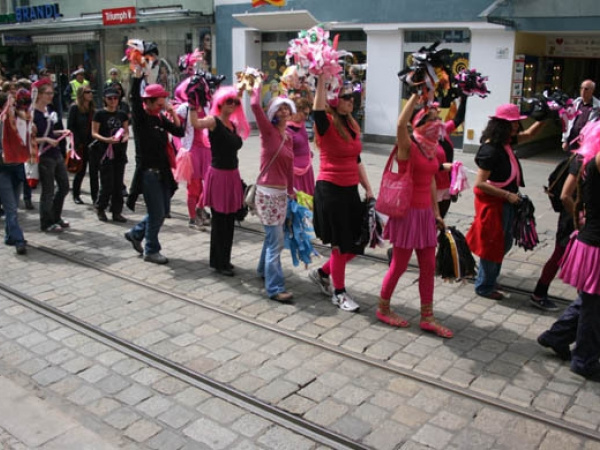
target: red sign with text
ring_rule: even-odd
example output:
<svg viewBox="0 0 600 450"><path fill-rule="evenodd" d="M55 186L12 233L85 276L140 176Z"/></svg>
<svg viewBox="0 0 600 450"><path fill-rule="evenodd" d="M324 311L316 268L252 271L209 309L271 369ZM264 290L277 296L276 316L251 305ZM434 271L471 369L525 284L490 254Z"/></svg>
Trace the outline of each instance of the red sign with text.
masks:
<svg viewBox="0 0 600 450"><path fill-rule="evenodd" d="M129 24L136 23L136 7L122 7L124 8L103 9L102 12L103 24L106 26L114 25Z"/></svg>

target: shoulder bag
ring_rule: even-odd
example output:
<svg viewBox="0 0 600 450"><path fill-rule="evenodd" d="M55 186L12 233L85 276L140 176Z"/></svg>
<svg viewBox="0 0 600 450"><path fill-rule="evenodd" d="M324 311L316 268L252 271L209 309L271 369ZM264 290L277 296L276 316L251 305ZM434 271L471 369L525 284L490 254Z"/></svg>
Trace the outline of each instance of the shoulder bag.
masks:
<svg viewBox="0 0 600 450"><path fill-rule="evenodd" d="M397 163L397 146L394 147L389 157L382 176L379 193L376 203L375 210L392 218L400 218L404 216L408 210L411 202L413 191L412 162L408 158L406 169L403 173L393 171L394 159Z"/></svg>

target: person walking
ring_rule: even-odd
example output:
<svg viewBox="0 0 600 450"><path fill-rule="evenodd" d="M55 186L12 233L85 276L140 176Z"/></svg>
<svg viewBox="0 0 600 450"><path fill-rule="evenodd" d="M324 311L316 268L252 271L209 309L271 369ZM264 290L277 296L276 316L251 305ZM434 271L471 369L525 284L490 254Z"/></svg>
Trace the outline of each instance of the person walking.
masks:
<svg viewBox="0 0 600 450"><path fill-rule="evenodd" d="M258 274L264 278L266 292L270 299L281 302L289 302L293 297L292 293L288 292L285 287L285 279L281 263L281 253L284 247L284 230L283 226L287 213L287 201L288 197L294 198L294 163L293 140L286 128L288 121L296 111L294 103L286 97L275 97L268 106L267 115L262 108L260 96L261 88L260 83L252 92L251 105L260 134L261 145L260 156L260 173L256 183L256 211L265 231L265 237L257 270Z"/></svg>
<svg viewBox="0 0 600 450"><path fill-rule="evenodd" d="M294 158L294 188L298 191L302 191L310 195L314 195L315 185L314 171L312 164L312 151L310 147L309 138L305 124L311 113L311 105L307 98L297 97L294 102L296 113L292 115L288 123L287 129L292 138Z"/></svg>
<svg viewBox="0 0 600 450"><path fill-rule="evenodd" d="M143 255L144 261L159 264L167 264L169 259L160 253L161 247L158 236L166 215L170 209L170 200L177 187L172 171L175 157L169 152L168 133L181 137L186 133L171 104L166 101L169 95L159 84L147 84L142 95L140 91L142 80L142 71L138 68L134 74L131 92L131 105L133 121L133 128L136 138L136 168L130 194L131 199L143 193L147 213L143 219L125 234L125 239L131 243L135 251ZM163 113L164 108L170 114L172 122Z"/></svg>
<svg viewBox="0 0 600 450"><path fill-rule="evenodd" d="M239 171L239 162L237 153L249 135L250 129L240 102L241 93L231 86L221 86L215 93L211 101L210 115L200 118L197 109L201 106L196 103L196 96L188 96L191 122L194 127L207 129L212 157L210 167L207 172L205 183L205 205L211 208L211 233L209 266L223 276L235 276L234 267L231 263L231 254L233 242L235 217L237 212L242 206L243 198L242 183Z"/></svg>
<svg viewBox="0 0 600 450"><path fill-rule="evenodd" d="M52 104L54 93L52 82L47 79L42 79L32 84L39 92L36 100L33 120L37 130L36 140L39 154L39 182L41 187L40 204L40 220L41 230L47 232L60 232L69 227L69 223L61 218L65 199L69 190L69 182L63 154L60 148L60 140L69 130L56 130L58 119L57 114L49 112L48 105Z"/></svg>
<svg viewBox="0 0 600 450"><path fill-rule="evenodd" d="M97 202L95 204L95 208L98 219L105 222L108 220L106 210L110 204L113 221L123 223L128 220L122 215L124 201L122 193L125 168L127 161L127 144L129 136L129 124L127 114L118 108L120 94L116 89L109 87L104 90L104 109L97 111L93 118L92 127L92 137L98 142L96 157L99 163L100 179L100 188Z"/></svg>
<svg viewBox="0 0 600 450"><path fill-rule="evenodd" d="M74 203L80 205L84 203L80 196L82 182L87 170L88 165L90 158L90 152L89 145L92 141L92 121L95 111L95 104L93 100L93 91L88 87L78 87L76 102L69 109L67 124L67 129L71 131L73 135L75 148L82 161L80 169L76 172L72 186L72 194ZM90 173L90 190L92 199L96 199L98 188L98 178L94 174Z"/></svg>
<svg viewBox="0 0 600 450"><path fill-rule="evenodd" d="M424 106L414 114L419 97L416 93L411 96L399 115L397 126L397 157L400 171L410 170L412 174L413 192L407 214L399 218L390 217L384 230L384 238L389 239L393 246L391 264L383 280L376 317L382 322L395 327L409 327L409 322L390 310L391 298L399 279L406 270L413 251L417 254L419 273L418 281L421 304L420 328L444 338L454 337L452 331L437 322L433 313L433 300L435 269L435 251L437 243L436 228L443 230L445 226L439 210L435 177L439 169L439 163L437 158L438 138L444 127L437 108ZM412 135L408 131L409 121L412 126Z"/></svg>
<svg viewBox="0 0 600 450"><path fill-rule="evenodd" d="M475 218L466 236L467 243L471 251L481 259L475 285L475 291L478 295L496 300L502 300L505 296L497 290L496 281L501 269L504 256L512 247L512 226L515 215L515 206L520 200L518 191L524 184L521 166L513 150L513 145L529 140L541 130L544 122L537 121L524 131L519 131L519 121L528 117L520 114L518 105L506 104L497 107L494 115L490 119L481 137L481 145L475 157L478 169L474 185L475 201Z"/></svg>
<svg viewBox="0 0 600 450"><path fill-rule="evenodd" d="M360 305L346 292L345 277L346 264L358 254L362 254L365 248L359 244L364 207L359 194L358 187L359 182L365 190L367 199L374 198L366 172L360 158L362 148L359 124L352 116L354 98L351 84L345 84L336 95L327 96L325 77L320 75L313 106L317 143L320 149L320 169L316 184L314 199L314 226L316 235L326 244L330 244L332 248L330 259L321 267L308 272L310 280L318 286L324 295L330 296L332 303L345 311L352 312L359 311Z"/></svg>

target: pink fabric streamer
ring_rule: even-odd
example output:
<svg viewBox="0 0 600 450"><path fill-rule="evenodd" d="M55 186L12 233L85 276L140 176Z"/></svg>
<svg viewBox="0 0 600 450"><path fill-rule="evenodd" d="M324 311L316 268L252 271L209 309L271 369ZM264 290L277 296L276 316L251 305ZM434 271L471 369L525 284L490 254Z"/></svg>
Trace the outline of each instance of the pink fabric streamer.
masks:
<svg viewBox="0 0 600 450"><path fill-rule="evenodd" d="M579 135L580 147L575 152L583 156L583 165L587 164L592 159L593 159L600 150L600 146L598 144L600 141L600 121L595 121L593 122L589 122L584 126Z"/></svg>
<svg viewBox="0 0 600 450"><path fill-rule="evenodd" d="M184 182L188 183L192 180L193 174L193 163L190 151L184 148L181 148L178 153L176 159L176 167L174 171L174 177L177 182Z"/></svg>
<svg viewBox="0 0 600 450"><path fill-rule="evenodd" d="M450 195L456 195L461 192L469 188L469 185L466 170L461 161L456 161L452 163L451 176L451 182L449 190Z"/></svg>

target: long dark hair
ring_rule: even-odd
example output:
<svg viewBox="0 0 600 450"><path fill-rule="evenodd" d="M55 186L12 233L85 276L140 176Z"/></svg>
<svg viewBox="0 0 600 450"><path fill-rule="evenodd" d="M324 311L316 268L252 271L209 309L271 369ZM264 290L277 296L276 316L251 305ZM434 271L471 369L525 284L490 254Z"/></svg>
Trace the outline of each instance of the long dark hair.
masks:
<svg viewBox="0 0 600 450"><path fill-rule="evenodd" d="M481 136L480 143L484 143L488 142L494 145L498 145L503 146L510 142L512 133L512 123L506 120L494 118L491 118Z"/></svg>

